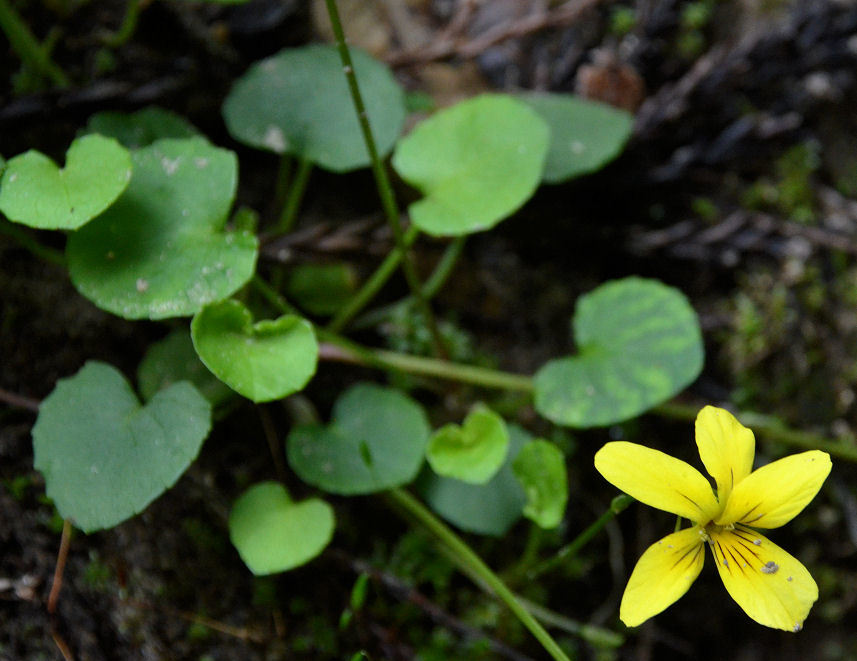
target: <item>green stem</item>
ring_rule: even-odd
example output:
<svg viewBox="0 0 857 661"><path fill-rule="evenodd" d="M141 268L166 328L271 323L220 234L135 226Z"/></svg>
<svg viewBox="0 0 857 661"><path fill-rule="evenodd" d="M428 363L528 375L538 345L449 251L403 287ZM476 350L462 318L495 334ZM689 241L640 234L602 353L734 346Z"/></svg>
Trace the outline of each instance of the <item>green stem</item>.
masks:
<svg viewBox="0 0 857 661"><path fill-rule="evenodd" d="M139 21L139 17L144 6L148 0L128 0L125 15L122 22L117 31L106 36L103 41L108 46L112 48L118 48L124 45L131 38L135 31Z"/></svg>
<svg viewBox="0 0 857 661"><path fill-rule="evenodd" d="M298 162L297 170L290 186L288 192L281 216L277 225L275 226L274 231L281 234L285 234L291 231L294 225L300 205L302 201L313 166L312 162L302 157Z"/></svg>
<svg viewBox="0 0 857 661"><path fill-rule="evenodd" d="M8 0L0 0L0 28L6 35L12 47L26 66L51 80L58 87L68 87L70 82L64 72L51 59L47 52L37 40L25 22Z"/></svg>
<svg viewBox="0 0 857 661"><path fill-rule="evenodd" d="M436 377L485 387L530 392L533 387L531 377L437 359L409 355L385 350L361 348L359 353L354 350L356 345L352 343L345 344L339 336L317 329L318 336L328 344L322 344L320 358L326 360L366 365L405 372L411 374ZM366 355L371 355L371 361L367 361Z"/></svg>
<svg viewBox="0 0 857 661"><path fill-rule="evenodd" d="M451 274L463 250L466 239L465 235L454 239L446 248L442 256L431 275L422 286L423 295L427 301L431 300L443 286ZM379 323L390 318L396 310L402 307L414 305L415 301L412 297L407 297L367 313L355 322L354 329L360 329L374 327Z"/></svg>
<svg viewBox="0 0 857 661"><path fill-rule="evenodd" d="M0 233L8 235L18 242L21 246L37 257L53 264L64 267L66 263L64 254L60 251L43 245L31 236L30 233L11 222L7 221L0 217Z"/></svg>
<svg viewBox="0 0 857 661"><path fill-rule="evenodd" d="M300 312L288 303L279 293L257 274L253 276L251 283L256 290L264 298L275 308L283 314L293 314L300 315Z"/></svg>
<svg viewBox="0 0 857 661"><path fill-rule="evenodd" d="M341 332L354 316L360 312L386 283L400 264L404 251L397 248L391 251L361 288L327 325L327 329L336 333ZM404 237L404 248L410 247L420 233L415 226L410 226Z"/></svg>
<svg viewBox="0 0 857 661"><path fill-rule="evenodd" d="M608 509L594 522L583 531L571 542L562 548L553 556L535 567L527 573L527 578L531 581L565 563L573 557L614 518L636 500L629 495L621 494L613 499Z"/></svg>
<svg viewBox="0 0 857 661"><path fill-rule="evenodd" d="M423 297L419 278L413 262L408 255L404 240L404 236L399 217L399 211L388 176L379 156L367 113L356 77L352 60L346 41L337 6L336 0L325 0L328 13L352 99L370 159L373 173L381 200L385 215L393 233L396 246L402 254L401 259L402 268L412 294L422 311L432 335L437 355L444 356L445 352L442 339L435 319L428 301Z"/></svg>
<svg viewBox="0 0 857 661"><path fill-rule="evenodd" d="M402 489L395 489L387 493L390 500L434 535L437 539L454 553L453 558L460 567L465 567L479 578L513 613L541 644L555 661L570 661L566 655L550 635L524 606L518 600L505 584L482 560L468 545L415 498Z"/></svg>
<svg viewBox="0 0 857 661"><path fill-rule="evenodd" d="M852 440L844 439L833 441L815 433L787 428L780 422L768 416L751 413L744 413L739 416L756 434L788 446L809 450L814 449L821 450L839 458L853 462L857 462L857 447ZM653 409L651 412L666 418L687 421L695 420L701 407L674 402L668 402Z"/></svg>

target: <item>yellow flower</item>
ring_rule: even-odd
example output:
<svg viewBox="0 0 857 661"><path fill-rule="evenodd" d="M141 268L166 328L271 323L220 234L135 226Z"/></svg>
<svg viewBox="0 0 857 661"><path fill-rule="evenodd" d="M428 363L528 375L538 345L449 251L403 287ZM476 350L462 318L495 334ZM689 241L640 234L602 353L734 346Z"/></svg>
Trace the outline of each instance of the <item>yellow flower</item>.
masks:
<svg viewBox="0 0 857 661"><path fill-rule="evenodd" d="M691 520L696 525L667 536L648 548L636 565L624 593L619 616L627 626L637 626L677 601L689 588L703 567L705 542L709 545L725 588L746 614L761 625L798 632L818 595L817 585L805 567L795 558L753 529L778 528L792 519L813 499L831 470L829 454L815 450L785 457L752 471L755 441L752 431L741 425L728 411L706 405L696 419L696 442L703 464L716 483L716 493L708 479L689 464L661 452L630 442L608 442L595 456L595 467L609 482L644 503Z"/></svg>

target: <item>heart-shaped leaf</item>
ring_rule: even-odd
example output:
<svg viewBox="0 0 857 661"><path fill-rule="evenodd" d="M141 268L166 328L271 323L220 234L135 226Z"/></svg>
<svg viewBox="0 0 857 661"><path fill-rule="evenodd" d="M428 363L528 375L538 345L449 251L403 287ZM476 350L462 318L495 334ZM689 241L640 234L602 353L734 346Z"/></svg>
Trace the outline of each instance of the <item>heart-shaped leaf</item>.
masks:
<svg viewBox="0 0 857 661"><path fill-rule="evenodd" d="M489 480L502 467L508 448L509 436L505 421L498 415L482 404L478 404L466 417L462 426L451 424L446 425L432 435L426 453L429 464L437 474L475 484L482 484Z"/></svg>
<svg viewBox="0 0 857 661"><path fill-rule="evenodd" d="M550 146L542 178L546 183L559 183L600 169L619 154L630 137L633 126L633 116L625 111L603 104L566 94L531 93L522 97L550 126L551 135Z"/></svg>
<svg viewBox="0 0 857 661"><path fill-rule="evenodd" d="M312 325L307 321L295 315L285 315L275 320L266 320L255 323L249 310L237 300L227 300L207 306L194 317L191 326L191 334L195 348L203 363L221 380L239 393L255 402L260 402L283 398L302 389L315 373L318 355L318 347Z"/></svg>
<svg viewBox="0 0 857 661"><path fill-rule="evenodd" d="M258 245L255 237L247 231L223 231L238 182L235 153L214 147L202 138L160 140L133 153L134 173L128 189L107 212L69 237L67 252L70 275L76 288L100 308L129 319L147 318L158 319L196 314L207 303L226 298L246 283L254 272Z"/></svg>
<svg viewBox="0 0 857 661"><path fill-rule="evenodd" d="M220 404L233 395L233 391L213 375L200 360L194 348L188 328L183 328L174 331L162 340L151 345L138 366L137 375L139 391L143 399L148 401L158 392L180 381L190 381L212 405Z"/></svg>
<svg viewBox="0 0 857 661"><path fill-rule="evenodd" d="M196 128L180 115L156 106L150 106L129 114L121 112L107 111L96 113L89 118L86 129L88 133L95 133L113 138L129 149L138 149L149 145L159 139L166 138L190 138L199 134Z"/></svg>
<svg viewBox="0 0 857 661"><path fill-rule="evenodd" d="M207 400L188 382L177 383L158 393L143 407L119 370L103 363L89 361L75 376L59 381L53 391L41 404L37 421L32 430L36 468L45 476L47 494L54 502L60 514L86 532L112 527L141 511L164 491L172 486L196 457L210 427L211 407Z"/></svg>
<svg viewBox="0 0 857 661"><path fill-rule="evenodd" d="M263 482L253 486L243 493L235 502L229 517L230 539L248 568L256 575L265 575L288 570L300 566L317 556L330 543L335 525L333 509L324 501L314 498L297 503L292 500L284 487L277 482Z"/></svg>
<svg viewBox="0 0 857 661"><path fill-rule="evenodd" d="M578 300L573 323L579 355L550 361L538 371L534 379L535 406L539 413L555 423L575 427L605 426L631 418L666 400L680 391L697 377L703 366L704 352L698 317L681 292L658 281L631 277L606 283Z"/></svg>
<svg viewBox="0 0 857 661"><path fill-rule="evenodd" d="M538 114L521 101L505 95L482 95L441 111L421 123L397 145L392 164L400 176L423 193L426 197L410 205L409 212L415 226L432 235L457 236L488 229L513 213L529 199L539 184L549 144L549 129Z"/></svg>
<svg viewBox="0 0 857 661"><path fill-rule="evenodd" d="M132 176L132 164L129 152L113 139L97 135L88 135L74 140L67 151L65 167L61 169L48 157L37 151L32 150L8 160L0 184L0 209L10 220L40 229L77 229L107 209L127 187Z"/></svg>
<svg viewBox="0 0 857 661"><path fill-rule="evenodd" d="M512 467L515 475L523 486L527 496L527 503L522 513L543 528L549 529L557 527L563 518L568 498L567 474L564 455L557 446L543 439L536 439L524 445L513 462Z"/></svg>
<svg viewBox="0 0 857 661"><path fill-rule="evenodd" d="M356 384L340 396L333 409L330 426L308 425L293 428L287 439L287 451L289 464L302 480L328 492L344 495L366 494L390 489L411 482L422 466L429 429L427 418L421 406L399 391L371 384Z"/></svg>
<svg viewBox="0 0 857 661"><path fill-rule="evenodd" d="M505 462L493 478L484 484L476 485L437 475L427 467L417 481L417 489L435 512L464 531L493 536L503 536L520 517L527 500L524 490L512 471L512 462L522 447L531 437L526 431L511 423L508 427L509 435L509 447Z"/></svg>
<svg viewBox="0 0 857 661"><path fill-rule="evenodd" d="M338 53L334 45L311 45L295 49L288 49L253 65L235 84L224 103L222 111L229 132L237 140L247 145L281 154L291 154L331 171L342 172L369 166L370 162ZM401 132L405 117L404 95L391 73L385 66L360 50L352 48L350 52L373 134L380 155L387 155Z"/></svg>

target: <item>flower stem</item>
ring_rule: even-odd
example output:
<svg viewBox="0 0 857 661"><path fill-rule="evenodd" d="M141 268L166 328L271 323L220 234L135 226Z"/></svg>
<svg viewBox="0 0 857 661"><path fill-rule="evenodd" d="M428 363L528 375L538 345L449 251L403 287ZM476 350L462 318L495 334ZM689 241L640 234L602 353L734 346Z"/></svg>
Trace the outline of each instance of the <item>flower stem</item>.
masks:
<svg viewBox="0 0 857 661"><path fill-rule="evenodd" d="M461 568L467 568L466 574L475 574L513 613L541 644L555 661L569 661L568 657L550 635L524 606L518 600L505 584L460 537L434 515L421 503L407 492L401 489L395 489L388 492L388 497L396 506L418 522L454 553L452 557Z"/></svg>
<svg viewBox="0 0 857 661"><path fill-rule="evenodd" d="M31 232L14 223L7 221L0 217L0 233L5 234L11 237L15 240L24 248L35 256L53 264L64 267L66 264L65 255L59 250L43 245L32 236Z"/></svg>
<svg viewBox="0 0 857 661"><path fill-rule="evenodd" d="M390 181L379 156L367 113L356 77L352 60L346 41L337 6L336 0L325 0L328 13L352 99L370 159L374 176L386 218L393 233L397 249L401 252L402 268L412 294L423 312L431 333L437 355L444 356L445 352L442 339L437 324L428 301L423 297L419 280L415 266L408 255L404 240L404 236L399 217L399 212Z"/></svg>
<svg viewBox="0 0 857 661"><path fill-rule="evenodd" d="M6 35L12 47L26 66L48 78L58 87L68 87L70 82L64 72L51 59L46 50L38 41L29 28L27 24L14 8L8 0L0 0L0 28Z"/></svg>
<svg viewBox="0 0 857 661"><path fill-rule="evenodd" d="M294 225L307 185L313 165L308 159L302 158L298 160L297 167L294 177L289 187L288 192L279 221L274 229L276 233L285 234L290 232Z"/></svg>
<svg viewBox="0 0 857 661"><path fill-rule="evenodd" d="M550 558L530 570L527 574L527 578L531 581L565 563L573 557L597 534L614 518L636 500L627 494L621 494L613 499L608 509L594 522L584 530L571 542L562 548Z"/></svg>

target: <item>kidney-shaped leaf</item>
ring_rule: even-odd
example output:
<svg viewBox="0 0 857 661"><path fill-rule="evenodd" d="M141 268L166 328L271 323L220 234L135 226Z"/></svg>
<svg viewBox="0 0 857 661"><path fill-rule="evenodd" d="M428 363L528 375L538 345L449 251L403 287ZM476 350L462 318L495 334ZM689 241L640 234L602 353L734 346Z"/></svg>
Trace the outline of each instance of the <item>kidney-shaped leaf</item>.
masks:
<svg viewBox="0 0 857 661"><path fill-rule="evenodd" d="M207 306L196 315L191 324L191 334L196 351L205 365L221 380L239 393L255 402L260 402L283 398L303 388L316 371L318 347L312 325L307 321L295 315L285 315L275 320L265 320L254 323L250 311L238 301L228 300Z"/></svg>
<svg viewBox="0 0 857 661"><path fill-rule="evenodd" d="M214 376L200 360L194 348L188 328L182 328L174 331L160 341L149 346L137 369L138 390L145 401L150 400L157 392L179 381L190 381L208 401L214 406L223 402L233 395L232 390Z"/></svg>
<svg viewBox="0 0 857 661"><path fill-rule="evenodd" d="M333 509L321 499L313 498L295 503L281 484L273 482L263 482L253 486L243 493L235 502L229 516L230 539L248 568L256 575L264 575L288 570L304 564L318 555L331 540L335 523Z"/></svg>
<svg viewBox="0 0 857 661"><path fill-rule="evenodd" d="M86 128L87 132L112 137L129 149L138 149L149 145L159 139L166 138L190 138L199 134L196 128L180 115L156 106L150 106L132 113L105 111L94 114L89 119Z"/></svg>
<svg viewBox="0 0 857 661"><path fill-rule="evenodd" d="M108 208L128 186L132 176L132 162L128 151L113 139L97 135L89 135L74 140L67 151L65 167L61 169L49 158L40 152L32 150L8 160L0 184L0 209L10 220L40 229L77 229Z"/></svg>
<svg viewBox="0 0 857 661"><path fill-rule="evenodd" d="M632 277L605 283L577 301L573 326L580 355L549 361L535 376L535 405L538 412L555 423L575 427L604 426L632 418L676 394L697 377L703 366L704 352L698 317L681 292L658 281Z"/></svg>
<svg viewBox="0 0 857 661"><path fill-rule="evenodd" d="M288 49L253 65L235 84L224 102L222 111L229 132L237 140L247 145L281 154L291 154L331 171L342 172L369 166L370 162L338 52L333 45L311 45L295 49ZM383 156L389 152L401 132L405 117L404 94L386 66L353 47L350 53L378 151Z"/></svg>
<svg viewBox="0 0 857 661"><path fill-rule="evenodd" d="M512 462L522 447L531 437L526 431L511 423L508 427L509 435L509 447L504 464L491 480L483 484L472 484L451 478L439 476L428 468L423 471L417 483L417 488L434 511L464 531L487 535L503 536L520 517L527 500L524 490L512 471Z"/></svg>
<svg viewBox="0 0 857 661"><path fill-rule="evenodd" d="M346 495L366 494L390 489L412 481L422 465L430 428L422 407L399 391L371 384L357 384L341 395L335 404L330 426L307 425L294 428L287 438L287 452L289 464L302 480L331 493Z"/></svg>
<svg viewBox="0 0 857 661"><path fill-rule="evenodd" d="M475 484L485 483L500 469L506 456L509 440L509 436L505 421L497 414L480 403L469 413L461 426L454 424L446 425L433 434L429 442L426 454L429 464L437 474Z"/></svg>
<svg viewBox="0 0 857 661"><path fill-rule="evenodd" d="M114 526L142 510L176 481L195 458L210 428L211 408L207 400L188 382L177 383L158 393L143 407L119 370L103 363L89 361L75 376L59 381L53 391L41 404L37 421L32 430L36 468L45 476L47 494L54 502L60 514L87 532Z"/></svg>
<svg viewBox="0 0 857 661"><path fill-rule="evenodd" d="M564 455L557 446L543 439L537 439L525 444L512 464L514 474L523 486L527 496L527 504L524 508L523 514L544 529L555 528L562 521L568 498L567 474Z"/></svg>
<svg viewBox="0 0 857 661"><path fill-rule="evenodd" d="M422 192L425 197L410 205L409 212L414 223L425 232L435 235L462 235L490 228L513 213L529 199L540 182L549 142L549 130L545 122L522 101L503 95L482 95L441 111L421 123L397 145L392 163L399 175Z"/></svg>
<svg viewBox="0 0 857 661"><path fill-rule="evenodd" d="M600 169L619 154L631 135L633 124L633 115L607 105L566 94L531 93L521 97L550 125L551 137L550 144L542 180L548 183L559 183Z"/></svg>
<svg viewBox="0 0 857 661"><path fill-rule="evenodd" d="M154 319L193 315L208 303L228 297L250 279L255 268L258 243L250 232L223 230L235 193L238 166L233 152L214 147L202 138L160 140L133 153L134 171L129 187L108 211L69 237L67 252L69 271L75 287L100 308L129 319L147 318Z"/></svg>

